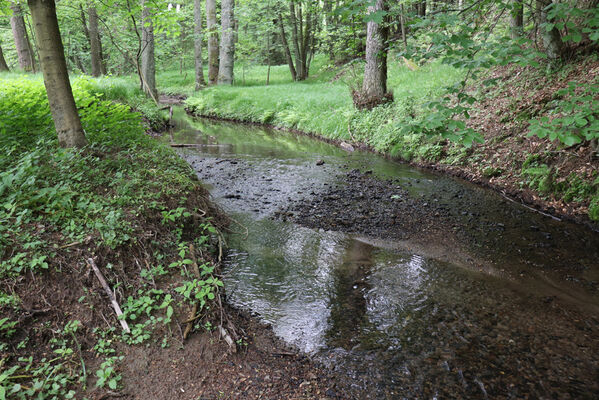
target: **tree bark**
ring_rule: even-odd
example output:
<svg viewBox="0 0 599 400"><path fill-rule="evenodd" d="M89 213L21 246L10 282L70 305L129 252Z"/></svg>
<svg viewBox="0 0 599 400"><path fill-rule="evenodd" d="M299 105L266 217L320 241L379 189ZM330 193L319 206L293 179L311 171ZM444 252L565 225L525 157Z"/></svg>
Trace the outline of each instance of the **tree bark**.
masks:
<svg viewBox="0 0 599 400"><path fill-rule="evenodd" d="M50 107L54 123L58 136L58 142L61 147L83 147L88 143L78 114L69 79L63 46L58 25L54 0L27 0L31 12L40 56L41 67Z"/></svg>
<svg viewBox="0 0 599 400"><path fill-rule="evenodd" d="M202 48L203 37L202 26L202 19L201 0L194 0L194 48L195 70L195 89L196 91L206 84L203 71Z"/></svg>
<svg viewBox="0 0 599 400"><path fill-rule="evenodd" d="M222 0L221 7L221 27L222 31L221 35L220 56L218 79L218 84L223 85L223 84L230 85L233 83L234 71L235 34L235 27L234 14L235 0Z"/></svg>
<svg viewBox="0 0 599 400"><path fill-rule="evenodd" d="M523 33L523 19L524 11L523 4L522 0L512 0L511 21L511 37L514 39L521 37Z"/></svg>
<svg viewBox="0 0 599 400"><path fill-rule="evenodd" d="M154 35L150 9L146 5L146 0L142 0L142 37L141 68L144 91L157 102L158 96L156 86L155 72Z"/></svg>
<svg viewBox="0 0 599 400"><path fill-rule="evenodd" d="M92 76L97 77L102 76L102 66L101 49L99 32L98 25L98 18L95 6L88 9L89 23L89 35L90 47L92 72Z"/></svg>
<svg viewBox="0 0 599 400"><path fill-rule="evenodd" d="M35 60L33 50L27 32L22 9L19 3L12 2L10 6L14 14L10 17L10 22L18 55L19 66L22 70L35 72Z"/></svg>
<svg viewBox="0 0 599 400"><path fill-rule="evenodd" d="M551 60L557 60L562 57L563 49L563 44L559 30L555 26L548 32L542 25L540 28L542 33L543 45L548 58ZM553 22L548 19L547 11L547 7L552 4L552 0L537 0L537 11L539 15L540 23L541 24Z"/></svg>
<svg viewBox="0 0 599 400"><path fill-rule="evenodd" d="M281 40L284 50L287 62L289 66L290 71L293 81L296 81L297 77L296 71L294 65L286 35L284 28L284 24L282 15L280 12L278 15L278 24L279 22Z"/></svg>
<svg viewBox="0 0 599 400"><path fill-rule="evenodd" d="M362 93L367 99L382 99L387 92L387 50L388 28L384 24L379 24L374 21L368 21L367 26L366 61ZM367 7L369 14L386 10L385 0L376 0L375 5Z"/></svg>
<svg viewBox="0 0 599 400"><path fill-rule="evenodd" d="M0 42L0 72L8 72L9 70L9 68L5 60L2 49L1 44Z"/></svg>
<svg viewBox="0 0 599 400"><path fill-rule="evenodd" d="M208 38L208 55L209 67L208 76L210 84L216 84L218 77L219 62L218 59L219 54L218 41L218 33L216 25L216 4L215 0L206 0L206 11Z"/></svg>

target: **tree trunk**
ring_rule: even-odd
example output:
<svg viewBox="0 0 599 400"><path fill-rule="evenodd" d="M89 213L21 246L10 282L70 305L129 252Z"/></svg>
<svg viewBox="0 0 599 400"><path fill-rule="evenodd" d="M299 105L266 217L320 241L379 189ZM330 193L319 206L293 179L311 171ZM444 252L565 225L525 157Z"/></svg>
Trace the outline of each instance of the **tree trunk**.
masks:
<svg viewBox="0 0 599 400"><path fill-rule="evenodd" d="M283 16L280 12L278 15L278 20L280 31L281 40L284 50L287 62L289 66L290 71L293 81L296 81L297 76L289 46L284 28Z"/></svg>
<svg viewBox="0 0 599 400"><path fill-rule="evenodd" d="M379 25L374 21L368 21L367 26L366 63L362 90L362 94L367 99L371 99L375 101L382 100L387 92L387 48L388 30L384 23ZM376 0L375 5L367 7L369 14L386 10L385 0Z"/></svg>
<svg viewBox="0 0 599 400"><path fill-rule="evenodd" d="M2 49L1 44L0 42L0 72L8 72L9 70L9 68L5 60Z"/></svg>
<svg viewBox="0 0 599 400"><path fill-rule="evenodd" d="M563 50L563 44L559 30L554 26L549 32L542 26L540 27L542 34L543 44L545 52L550 60L556 60L562 57ZM540 24L550 23L547 13L547 7L552 4L552 0L537 0L537 6L540 22Z"/></svg>
<svg viewBox="0 0 599 400"><path fill-rule="evenodd" d="M194 0L194 48L195 70L195 91L200 90L198 89L206 84L203 71L202 48L203 35L202 30L202 19L201 0Z"/></svg>
<svg viewBox="0 0 599 400"><path fill-rule="evenodd" d="M102 76L102 63L101 54L100 39L98 27L98 18L95 6L88 9L89 23L89 38L90 44L91 62L92 76L97 77Z"/></svg>
<svg viewBox="0 0 599 400"><path fill-rule="evenodd" d="M16 49L17 49L19 66L22 70L35 72L35 62L33 50L27 32L22 10L20 4L12 2L10 6L13 12L13 14L10 19L11 26L14 37Z"/></svg>
<svg viewBox="0 0 599 400"><path fill-rule="evenodd" d="M63 147L83 147L88 143L78 114L69 79L64 52L57 20L54 0L28 0L34 25L42 70L50 108L57 133L59 145Z"/></svg>
<svg viewBox="0 0 599 400"><path fill-rule="evenodd" d="M141 68L144 91L152 97L157 103L158 97L156 86L155 72L154 35L150 9L145 6L147 0L142 0L142 37Z"/></svg>
<svg viewBox="0 0 599 400"><path fill-rule="evenodd" d="M426 1L422 1L416 5L418 9L417 12L419 16L424 17L425 17L427 12L427 8L426 5L427 5Z"/></svg>
<svg viewBox="0 0 599 400"><path fill-rule="evenodd" d="M298 25L301 26L301 19L298 23L298 18L296 12L295 4L293 0L289 2L290 12L290 19L292 27L292 41L294 49L295 68L296 72L296 79L294 80L300 81L306 78L302 76L303 66L301 65L300 44L299 45L300 38L299 29Z"/></svg>
<svg viewBox="0 0 599 400"><path fill-rule="evenodd" d="M208 75L210 84L216 84L218 77L219 62L218 58L219 54L218 41L218 33L216 25L216 4L215 0L206 0L206 11L208 38L208 54L209 68Z"/></svg>
<svg viewBox="0 0 599 400"><path fill-rule="evenodd" d="M521 37L523 33L523 4L522 0L512 0L511 21L511 37L514 39Z"/></svg>
<svg viewBox="0 0 599 400"><path fill-rule="evenodd" d="M218 79L218 84L222 85L224 84L229 85L233 84L234 66L235 38L234 15L234 10L235 4L234 0L222 0L221 7L221 27L222 31L221 35L220 56Z"/></svg>

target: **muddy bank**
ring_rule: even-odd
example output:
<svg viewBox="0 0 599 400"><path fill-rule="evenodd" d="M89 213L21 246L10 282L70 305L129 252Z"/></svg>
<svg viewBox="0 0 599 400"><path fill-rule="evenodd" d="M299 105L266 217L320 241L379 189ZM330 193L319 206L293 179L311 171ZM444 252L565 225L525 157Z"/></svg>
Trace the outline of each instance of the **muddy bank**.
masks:
<svg viewBox="0 0 599 400"><path fill-rule="evenodd" d="M254 399L348 399L344 392L338 389L328 371L316 367L309 359L290 348L273 334L271 328L245 313L226 306L226 312L240 337L236 352L232 351L216 330L196 332L184 343L175 343L167 349L152 347L128 347L124 349L127 362L123 363L124 388L119 397L131 399Z"/></svg>

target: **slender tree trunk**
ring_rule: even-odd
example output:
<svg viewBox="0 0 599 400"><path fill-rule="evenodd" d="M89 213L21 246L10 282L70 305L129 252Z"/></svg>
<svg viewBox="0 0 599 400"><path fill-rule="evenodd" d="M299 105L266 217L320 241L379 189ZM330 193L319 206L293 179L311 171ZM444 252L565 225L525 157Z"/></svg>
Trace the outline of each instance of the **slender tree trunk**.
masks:
<svg viewBox="0 0 599 400"><path fill-rule="evenodd" d="M406 49L408 47L406 30L404 5L402 3L401 7L400 24L402 39L402 40Z"/></svg>
<svg viewBox="0 0 599 400"><path fill-rule="evenodd" d="M215 0L206 0L206 13L208 37L208 55L209 67L208 76L210 84L216 84L218 77L219 62L218 33L216 25L216 4Z"/></svg>
<svg viewBox="0 0 599 400"><path fill-rule="evenodd" d="M154 35L150 9L146 5L146 0L142 0L142 36L141 69L144 87L144 91L148 94L157 102L158 98L155 75L155 56Z"/></svg>
<svg viewBox="0 0 599 400"><path fill-rule="evenodd" d="M202 48L203 35L202 28L202 17L201 0L194 0L194 48L195 70L195 89L196 91L206 84L203 71Z"/></svg>
<svg viewBox="0 0 599 400"><path fill-rule="evenodd" d="M88 9L89 23L89 38L90 44L91 62L92 76L97 77L102 76L102 65L101 52L100 39L98 27L98 18L95 6Z"/></svg>
<svg viewBox="0 0 599 400"><path fill-rule="evenodd" d="M220 56L218 79L218 84L222 85L224 84L229 85L233 84L234 66L235 38L235 31L234 10L235 4L234 0L222 0L221 7L221 27L222 31L221 35Z"/></svg>
<svg viewBox="0 0 599 400"><path fill-rule="evenodd" d="M387 43L388 29L383 24L379 24L374 21L368 21L367 26L366 57L366 63L362 90L363 94L367 99L378 100L382 100L387 91ZM376 0L375 5L367 7L369 14L386 10L385 0Z"/></svg>
<svg viewBox="0 0 599 400"><path fill-rule="evenodd" d="M58 136L58 142L61 147L83 147L88 143L79 118L70 83L56 13L54 0L27 0L30 9L35 30L44 82L54 123Z"/></svg>
<svg viewBox="0 0 599 400"><path fill-rule="evenodd" d="M289 46L284 28L284 24L282 15L280 12L278 15L278 20L280 31L281 40L287 61L293 81L297 81L297 76Z"/></svg>
<svg viewBox="0 0 599 400"><path fill-rule="evenodd" d="M1 44L0 42L0 72L8 72L9 70L9 68L5 60L2 49Z"/></svg>
<svg viewBox="0 0 599 400"><path fill-rule="evenodd" d="M35 62L33 50L27 32L22 10L20 4L12 2L10 6L14 14L10 17L10 22L18 55L19 67L25 71L35 71Z"/></svg>
<svg viewBox="0 0 599 400"><path fill-rule="evenodd" d="M303 73L304 68L302 64L301 64L300 41L299 26L301 26L301 19L299 22L296 12L295 2L291 0L289 4L290 10L290 19L292 27L292 41L294 49L294 53L296 76L296 81L304 80Z"/></svg>
<svg viewBox="0 0 599 400"><path fill-rule="evenodd" d="M561 58L563 51L563 44L559 30L554 26L549 32L544 27L540 27L542 33L543 45L546 53L549 59L554 60ZM552 22L548 18L547 11L547 7L552 4L552 0L537 0L537 11L539 15L540 23L541 24Z"/></svg>
<svg viewBox="0 0 599 400"><path fill-rule="evenodd" d="M511 38L516 39L521 36L522 36L523 32L523 18L524 12L523 4L522 0L512 0L511 21Z"/></svg>

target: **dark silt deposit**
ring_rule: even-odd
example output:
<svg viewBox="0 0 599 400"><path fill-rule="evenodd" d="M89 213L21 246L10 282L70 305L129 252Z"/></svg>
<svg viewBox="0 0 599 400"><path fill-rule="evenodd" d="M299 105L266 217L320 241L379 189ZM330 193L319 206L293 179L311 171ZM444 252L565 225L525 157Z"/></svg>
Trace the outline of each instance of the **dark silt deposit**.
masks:
<svg viewBox="0 0 599 400"><path fill-rule="evenodd" d="M510 399L531 398L590 399L599 397L599 234L583 227L553 220L505 199L500 195L454 179L425 172L358 151L350 153L313 139L241 125L188 119L179 109L173 138L176 142L196 145L179 151L206 184L217 201L238 223L237 233L229 234L225 281L230 304L253 313L272 326L274 333L338 375L339 393L346 393L348 398L396 399L409 398L469 398Z"/></svg>

